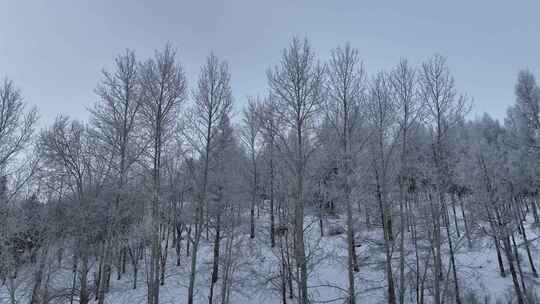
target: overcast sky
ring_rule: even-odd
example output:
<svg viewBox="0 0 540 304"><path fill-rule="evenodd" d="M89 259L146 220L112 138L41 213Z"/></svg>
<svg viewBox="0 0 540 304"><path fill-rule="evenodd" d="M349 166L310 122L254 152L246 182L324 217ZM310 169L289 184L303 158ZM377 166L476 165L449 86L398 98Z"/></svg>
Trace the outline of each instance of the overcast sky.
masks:
<svg viewBox="0 0 540 304"><path fill-rule="evenodd" d="M369 73L393 67L403 56L416 65L437 52L446 57L459 89L475 99L472 116L486 112L502 120L508 106L514 102L513 87L519 68L529 67L535 73L540 71L540 1L366 1L266 1L244 0L218 1L157 1L99 0L87 1L3 0L0 6L0 77L8 77L15 81L29 104L38 106L43 120L49 123L59 112L83 119L88 117L86 109L97 100L93 90L100 78L100 71L111 67L114 57L127 48L133 49L139 59L145 59L168 41L178 49L178 57L184 66L191 86L195 83L199 68L210 51L229 62L237 109L244 103L246 95L264 93L267 87L265 70L279 61L281 50L287 46L293 36L308 37L321 60L327 60L330 50L347 41L358 49Z"/></svg>

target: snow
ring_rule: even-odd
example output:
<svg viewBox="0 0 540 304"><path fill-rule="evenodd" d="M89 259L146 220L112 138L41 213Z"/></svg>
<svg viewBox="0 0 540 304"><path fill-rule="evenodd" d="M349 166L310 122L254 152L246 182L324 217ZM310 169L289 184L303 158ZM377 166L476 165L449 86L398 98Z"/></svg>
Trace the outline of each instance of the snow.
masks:
<svg viewBox="0 0 540 304"><path fill-rule="evenodd" d="M280 292L277 284L278 262L279 253L276 248L270 248L265 225L259 224L256 239L250 239L248 234L241 235L235 248L238 254L230 303L246 304L251 303L281 303ZM320 237L320 233L317 225L310 225L306 231L306 251L312 262L309 280L309 291L314 303L344 303L347 286L346 251L345 235L329 236ZM504 279L499 274L496 255L491 239L486 236L480 237L476 236L470 250L463 237L456 244L456 254L459 283L463 293L473 291L482 297L487 296L491 299L505 299L512 287L512 280L509 272ZM358 233L357 239L361 245L358 251L360 270L356 275L357 297L362 304L385 303L386 283L382 245L382 230L375 228L368 231L364 229ZM187 292L190 258L185 256L185 250L182 251L181 265L176 267L176 252L171 247L168 257L165 285L160 288L160 303L184 303L187 298ZM116 280L116 268L111 277L111 287L106 298L106 303L119 304L133 304L146 303L145 265L144 261L140 264L138 288L132 290L132 276L129 262L125 273L120 280ZM195 303L207 303L210 270L212 258L212 243L203 238L200 247L195 299ZM70 259L66 257L62 268L52 273L50 279L51 285L59 287L71 286ZM17 291L17 297L22 304L29 297L31 270L22 268L17 281L20 285ZM528 285L538 290L540 285L540 280L532 278L523 246L519 247L523 266ZM530 243L536 262L540 256L538 238ZM399 252L395 249L393 254L394 260L394 274L397 286ZM0 288L0 303L8 303L8 291L6 285ZM528 237L539 235L539 229L528 225ZM89 276L89 286L93 287L94 272L97 264L93 263ZM340 219L330 219L325 222L326 227L342 224ZM406 295L406 303L414 303L415 299L412 293ZM407 264L413 265L414 253L408 256ZM220 280L216 286L219 301ZM444 262L448 266L448 257L445 251ZM430 300L430 292L426 290L426 300ZM406 250L413 250L408 243ZM289 303L295 303L288 298ZM413 276L407 280L414 280Z"/></svg>

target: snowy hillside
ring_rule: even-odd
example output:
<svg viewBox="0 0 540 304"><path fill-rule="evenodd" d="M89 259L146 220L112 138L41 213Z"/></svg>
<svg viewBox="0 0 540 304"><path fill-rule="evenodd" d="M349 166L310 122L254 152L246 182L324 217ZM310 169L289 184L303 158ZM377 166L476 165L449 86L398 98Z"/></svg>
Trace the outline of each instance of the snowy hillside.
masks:
<svg viewBox="0 0 540 304"><path fill-rule="evenodd" d="M279 274L279 250L270 248L264 238L269 236L261 226L256 239L250 239L249 234L245 233L238 237L234 244L235 258L230 303L282 303ZM328 230L341 233L342 220L329 218L325 221L326 235L321 238L319 229L312 226L307 228L309 254L312 258L309 283L310 297L314 303L343 303L347 296L346 241L343 234L335 235L328 235ZM502 277L499 273L496 254L492 242L488 237L476 237L471 249L464 238L459 239L456 245L456 264L465 304L469 297L475 296L482 304L487 298L490 304L498 300L504 303L512 296L512 280L510 276ZM382 239L382 231L375 228L358 234L360 271L355 274L358 290L357 296L364 303L386 303L385 287L384 257L381 253ZM175 249L169 249L164 285L160 287L160 303L182 303L186 301L189 276L189 257L182 250L180 266L176 266L177 258ZM133 274L129 264L119 280L115 269L105 303L124 304L147 303L147 289L144 268L136 289L133 289ZM212 243L203 239L200 250L199 273L196 290L195 303L207 303L212 259ZM69 260L64 260L62 267L50 273L48 277L51 293L59 293L59 298L51 302L64 303L69 302L69 293L67 289L62 293L62 289L71 284L72 274ZM29 302L34 267L27 267L19 272L15 282L17 303ZM528 265L522 243L519 239L519 253L525 283L533 290L540 291L540 279L534 278ZM540 256L540 230L527 223L527 233L536 237L531 241L532 253L535 257ZM0 289L0 300L9 304L9 282ZM407 268L415 263L412 244L407 244ZM410 289L405 297L406 303L416 303L415 293ZM96 261L90 269L91 277L89 286L95 286ZM415 280L414 274L407 271L407 281ZM398 253L394 253L394 268L398 266ZM290 299L287 290L287 303L296 303L295 299ZM49 257L49 263L55 263L53 255ZM427 291L425 295L429 304L430 295ZM92 297L91 303L98 303ZM446 253L442 258L449 259ZM79 301L75 295L74 302ZM246 232L248 227L243 227Z"/></svg>

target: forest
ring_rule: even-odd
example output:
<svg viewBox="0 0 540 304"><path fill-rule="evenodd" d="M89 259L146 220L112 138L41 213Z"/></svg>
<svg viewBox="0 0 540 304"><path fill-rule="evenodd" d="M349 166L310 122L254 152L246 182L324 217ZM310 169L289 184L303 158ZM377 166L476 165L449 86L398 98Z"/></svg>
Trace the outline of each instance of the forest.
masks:
<svg viewBox="0 0 540 304"><path fill-rule="evenodd" d="M346 42L328 54L318 53L306 38L292 38L277 62L270 62L266 71L267 86L254 96L235 96L229 63L212 52L200 67L198 79L187 79L180 52L168 43L148 59L139 59L133 50L120 51L111 70L104 70L95 88L95 103L88 109L87 120L75 119L59 113L52 123L42 124L38 110L13 81L5 77L0 84L0 303L17 304L88 303L189 303L227 304L244 303L342 303L437 304L510 303L527 304L540 303L540 209L540 89L531 70L516 68L514 98L502 123L488 114L472 117L473 99L457 87L445 57L436 54L415 66L404 58L389 69L367 73L361 52Z"/></svg>

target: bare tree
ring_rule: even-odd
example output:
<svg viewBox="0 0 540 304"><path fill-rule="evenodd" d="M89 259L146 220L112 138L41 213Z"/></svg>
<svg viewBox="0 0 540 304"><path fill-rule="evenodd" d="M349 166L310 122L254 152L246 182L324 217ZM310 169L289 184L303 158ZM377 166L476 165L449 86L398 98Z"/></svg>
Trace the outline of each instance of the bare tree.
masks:
<svg viewBox="0 0 540 304"><path fill-rule="evenodd" d="M402 60L394 69L390 75L390 83L396 103L401 145L400 159L399 188L400 239L399 248L400 257L399 268L399 303L404 304L405 288L405 249L404 245L406 220L405 210L410 200L408 193L411 186L412 177L410 171L409 157L410 152L409 133L410 129L418 122L422 106L418 98L416 70L410 66L406 60Z"/></svg>
<svg viewBox="0 0 540 304"><path fill-rule="evenodd" d="M426 108L426 114L432 137L432 161L434 169L434 184L436 196L432 206L432 215L434 234L433 238L434 264L433 274L434 286L434 302L438 304L442 303L440 285L443 270L441 255L441 217L446 212L445 195L449 183L448 168L448 143L449 131L454 128L461 118L469 110L466 96L458 94L453 79L447 66L445 58L440 55L436 55L422 65L420 76L420 94ZM454 262L452 262L456 291L456 300L459 301L459 292L457 276Z"/></svg>
<svg viewBox="0 0 540 304"><path fill-rule="evenodd" d="M161 185L161 168L162 150L170 134L177 122L179 111L187 96L187 83L182 66L176 60L176 51L169 44L161 51L156 53L154 58L148 60L140 66L140 80L142 92L142 104L141 111L152 145L152 168L153 196L149 211L151 222L152 248L148 292L148 303L153 304L159 304L160 269L159 264L161 252L161 246L159 234L160 225L159 218L159 212Z"/></svg>
<svg viewBox="0 0 540 304"><path fill-rule="evenodd" d="M259 183L258 156L260 149L259 135L260 131L259 120L257 114L259 102L256 97L248 97L248 103L243 112L243 116L242 120L243 124L240 134L242 141L247 148L250 159L251 167L249 174L251 187L250 225L250 238L255 238L255 206L258 205L258 201L260 196L259 189Z"/></svg>
<svg viewBox="0 0 540 304"><path fill-rule="evenodd" d="M356 304L356 296L354 274L358 269L356 258L354 235L353 215L351 194L353 186L352 177L355 171L354 156L360 147L359 127L362 122L362 104L365 100L365 73L357 51L347 43L343 48L339 47L333 51L328 68L328 94L326 114L339 142L339 170L342 177L342 184L343 192L342 196L346 209L348 268L348 300L350 304Z"/></svg>
<svg viewBox="0 0 540 304"><path fill-rule="evenodd" d="M103 248L103 268L100 272L101 276L99 290L98 303L103 304L105 299L106 285L107 278L111 270L112 241L118 239L120 230L117 226L119 219L119 209L125 197L124 193L130 168L136 159L140 148L135 148L134 144L145 146L143 142L136 142L136 130L139 126L137 121L141 105L140 98L141 94L137 63L133 52L128 50L115 59L115 70L112 74L103 70L103 79L95 91L101 99L90 111L92 115L92 124L94 128L94 133L113 156L114 168L114 178L116 185L114 202L108 206L107 219L107 234Z"/></svg>
<svg viewBox="0 0 540 304"><path fill-rule="evenodd" d="M518 80L515 86L516 103L518 110L522 116L526 125L536 132L540 129L540 89L536 83L536 80L533 74L528 70L521 70L518 75ZM535 133L533 136L538 136L539 134Z"/></svg>
<svg viewBox="0 0 540 304"><path fill-rule="evenodd" d="M230 73L226 62L220 62L216 55L212 54L207 58L206 64L201 68L197 88L193 93L194 104L190 114L190 122L186 129L186 135L190 144L197 152L201 159L202 167L200 179L198 183L196 210L194 226L195 230L192 240L191 266L188 293L188 304L193 303L197 266L197 255L201 235L205 209L208 209L208 193L210 162L216 147L214 142L217 135L216 129L221 121L230 114L232 107L232 92L230 84ZM217 281L218 275L218 259L219 251L214 251L211 290ZM208 301L212 303L212 296Z"/></svg>
<svg viewBox="0 0 540 304"><path fill-rule="evenodd" d="M73 282L75 283L77 268L79 268L79 303L88 303L90 293L87 279L89 268L90 249L95 240L96 228L91 225L97 213L95 209L95 202L99 198L110 171L110 158L108 153L101 148L95 138L89 134L87 127L77 121L71 121L66 117L58 117L51 128L44 131L41 135L39 145L41 154L45 163L52 175L66 176L69 189L69 194L74 204L74 210L79 211L73 217L74 222L73 235L75 240L74 261L74 273ZM76 288L74 283L72 289L72 297ZM80 263L80 268L77 267L77 261Z"/></svg>
<svg viewBox="0 0 540 304"><path fill-rule="evenodd" d="M15 302L15 284L12 284L16 275L18 267L17 257L9 253L15 251L9 239L15 232L15 227L10 223L14 215L11 211L14 199L18 197L22 190L29 182L37 169L37 158L32 157L29 149L32 143L34 130L38 117L36 108L28 109L19 90L12 81L5 78L0 84L0 222L7 223L0 226L0 277L4 283L7 276L10 281L10 298L11 302Z"/></svg>
<svg viewBox="0 0 540 304"><path fill-rule="evenodd" d="M385 265L388 291L388 303L392 304L396 303L392 262L393 231L392 226L392 206L389 198L391 159L395 142L392 129L395 125L396 117L396 106L393 99L388 75L383 72L379 72L370 83L369 99L367 108L374 134L371 139L372 154L373 160L372 167L374 175L375 185L375 193L381 216L384 238L384 246L386 261Z"/></svg>
<svg viewBox="0 0 540 304"><path fill-rule="evenodd" d="M530 162L537 158L537 154L540 150L540 87L537 85L535 77L529 70L521 70L518 75L518 79L515 87L516 103L509 112L509 120L513 120L515 124L509 124L510 129L515 136L508 141L520 147L528 147L532 149L523 155L527 157ZM537 201L533 199L531 206L535 223L540 223L540 211L538 210Z"/></svg>
<svg viewBox="0 0 540 304"><path fill-rule="evenodd" d="M266 157L268 164L268 175L267 179L269 184L267 189L270 206L269 205L270 217L270 236L271 248L275 247L275 197L276 183L275 179L276 175L276 135L278 128L275 108L276 104L269 95L259 106L257 113L260 130L262 134L264 147L266 151Z"/></svg>
<svg viewBox="0 0 540 304"><path fill-rule="evenodd" d="M36 124L38 117L37 108L32 108L28 109L19 90L12 81L6 78L0 84L0 176L5 179L5 197L6 201L0 204L5 204L18 193L30 178L34 170L26 170L34 166L27 166L36 162L21 161L26 151L31 145Z"/></svg>
<svg viewBox="0 0 540 304"><path fill-rule="evenodd" d="M286 126L288 133L292 134L294 141L289 145L288 150L292 158L291 163L294 171L295 179L294 231L295 241L295 259L299 272L299 303L305 304L309 303L308 292L308 273L304 239L304 209L305 201L304 194L305 188L306 168L310 153L307 143L310 139L310 130L316 121L323 99L322 87L324 74L324 68L318 63L307 39L303 41L295 37L288 49L284 50L280 64L267 72L270 90L277 103L276 111L280 121Z"/></svg>

